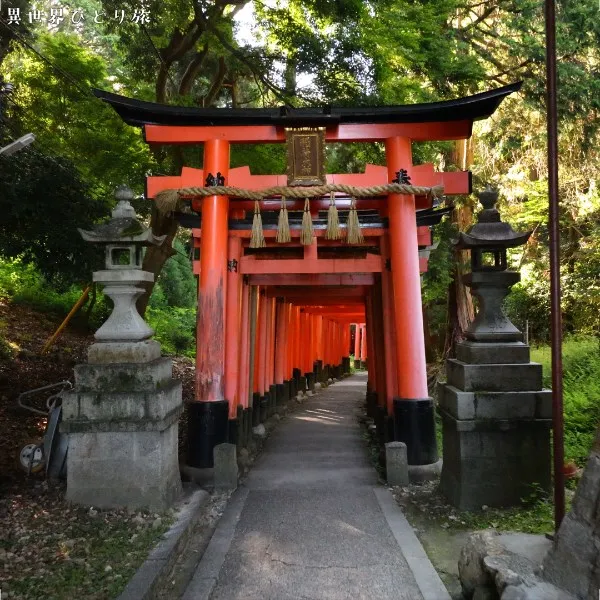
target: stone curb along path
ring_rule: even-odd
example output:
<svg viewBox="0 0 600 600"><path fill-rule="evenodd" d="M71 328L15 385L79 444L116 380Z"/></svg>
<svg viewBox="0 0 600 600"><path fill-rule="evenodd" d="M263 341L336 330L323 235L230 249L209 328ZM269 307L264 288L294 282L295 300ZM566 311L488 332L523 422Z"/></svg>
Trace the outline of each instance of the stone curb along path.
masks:
<svg viewBox="0 0 600 600"><path fill-rule="evenodd" d="M155 593L162 583L163 578L168 576L179 554L184 548L195 525L202 514L202 508L209 502L210 495L205 490L193 487L187 489L183 497L175 507L177 513L176 520L152 551L146 560L136 572L123 591L116 600L149 600L155 598Z"/></svg>

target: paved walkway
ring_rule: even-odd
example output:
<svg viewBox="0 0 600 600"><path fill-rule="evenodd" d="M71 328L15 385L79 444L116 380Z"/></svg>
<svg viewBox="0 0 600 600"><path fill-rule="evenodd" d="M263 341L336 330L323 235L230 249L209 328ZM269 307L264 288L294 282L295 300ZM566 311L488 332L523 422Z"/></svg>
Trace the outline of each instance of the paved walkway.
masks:
<svg viewBox="0 0 600 600"><path fill-rule="evenodd" d="M306 402L301 410L291 415L276 428L244 484L234 494L184 596L184 600L310 600L364 599L373 600L448 600L449 596L389 491L377 485L375 470L369 461L356 416L366 390L366 375L358 374L328 387Z"/></svg>

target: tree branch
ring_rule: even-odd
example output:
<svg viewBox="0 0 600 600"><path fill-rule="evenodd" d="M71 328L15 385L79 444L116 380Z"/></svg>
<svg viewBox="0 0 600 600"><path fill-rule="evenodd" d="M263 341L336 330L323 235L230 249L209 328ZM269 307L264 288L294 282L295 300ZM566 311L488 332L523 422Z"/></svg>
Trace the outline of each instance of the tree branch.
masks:
<svg viewBox="0 0 600 600"><path fill-rule="evenodd" d="M202 99L202 106L211 106L217 97L222 88L227 71L224 57L220 57L218 68L210 88L206 95Z"/></svg>
<svg viewBox="0 0 600 600"><path fill-rule="evenodd" d="M208 53L209 49L208 43L205 43L203 49L195 54L193 58L188 65L182 77L179 88L179 94L182 96L189 94L195 79L200 71Z"/></svg>
<svg viewBox="0 0 600 600"><path fill-rule="evenodd" d="M261 73L256 70L255 66L249 58L242 52L233 46L228 42L217 28L207 25L207 27L215 36L219 41L223 47L242 63L249 67L255 77L259 79L269 90L288 105L293 106L288 95L285 92L285 91L274 84L270 81Z"/></svg>
<svg viewBox="0 0 600 600"><path fill-rule="evenodd" d="M487 9L479 16L473 21L462 29L465 30L475 27L480 23L489 17L492 13L496 11L497 7L493 6ZM475 12L472 9L471 12Z"/></svg>

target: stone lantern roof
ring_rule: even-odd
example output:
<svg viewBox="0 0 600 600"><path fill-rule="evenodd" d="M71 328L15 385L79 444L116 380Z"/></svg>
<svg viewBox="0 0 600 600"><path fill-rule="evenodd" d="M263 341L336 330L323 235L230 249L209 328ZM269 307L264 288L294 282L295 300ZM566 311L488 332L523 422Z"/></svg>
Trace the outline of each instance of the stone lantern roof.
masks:
<svg viewBox="0 0 600 600"><path fill-rule="evenodd" d="M520 246L526 243L532 232L516 232L509 223L502 222L498 210L494 207L498 199L498 191L488 188L477 196L484 209L478 214L478 222L466 232L460 232L459 237L454 243L455 249L469 249L473 248L498 249L498 250Z"/></svg>
<svg viewBox="0 0 600 600"><path fill-rule="evenodd" d="M112 213L112 218L105 223L97 225L90 231L79 229L80 233L85 241L104 244L127 243L148 246L162 244L166 236L157 236L137 219L135 212L130 203L134 196L130 188L124 185L117 187L115 195L118 202Z"/></svg>

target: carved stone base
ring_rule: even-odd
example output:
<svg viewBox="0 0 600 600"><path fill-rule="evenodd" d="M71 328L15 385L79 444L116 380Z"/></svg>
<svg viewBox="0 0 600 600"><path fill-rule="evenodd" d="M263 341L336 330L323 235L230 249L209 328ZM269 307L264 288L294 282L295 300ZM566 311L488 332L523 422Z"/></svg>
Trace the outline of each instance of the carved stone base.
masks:
<svg viewBox="0 0 600 600"><path fill-rule="evenodd" d="M159 359L143 364L94 364L78 365L75 370L75 389L63 397L63 421L61 431L69 434L69 448L67 460L67 499L73 502L105 508L127 507L134 509L147 507L156 510L165 509L177 498L181 490L178 461L178 422L182 409L182 396L181 383L171 378L171 360Z"/></svg>

